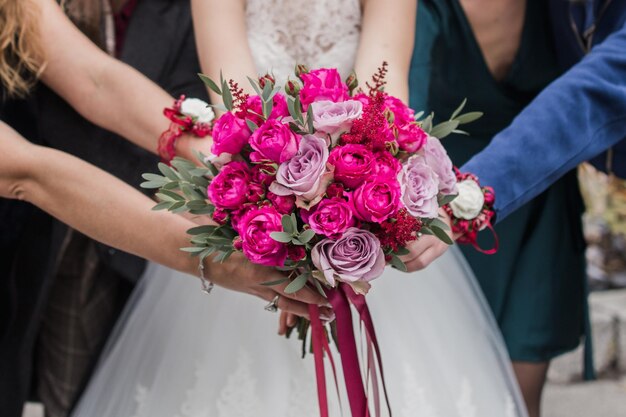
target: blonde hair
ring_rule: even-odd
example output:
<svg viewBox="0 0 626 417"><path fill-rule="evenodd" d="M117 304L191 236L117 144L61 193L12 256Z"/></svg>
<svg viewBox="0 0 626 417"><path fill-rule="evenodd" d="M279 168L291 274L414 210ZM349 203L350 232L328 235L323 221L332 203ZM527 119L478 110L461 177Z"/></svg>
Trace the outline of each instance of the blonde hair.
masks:
<svg viewBox="0 0 626 417"><path fill-rule="evenodd" d="M0 81L9 96L22 97L27 94L44 68L45 64L44 54L42 49L38 27L39 9L33 0L0 0Z"/></svg>

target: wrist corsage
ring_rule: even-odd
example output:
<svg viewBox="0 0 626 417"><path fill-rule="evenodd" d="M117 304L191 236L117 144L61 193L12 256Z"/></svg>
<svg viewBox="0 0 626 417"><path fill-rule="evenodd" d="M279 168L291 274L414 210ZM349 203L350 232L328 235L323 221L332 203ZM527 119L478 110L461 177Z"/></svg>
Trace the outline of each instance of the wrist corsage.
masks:
<svg viewBox="0 0 626 417"><path fill-rule="evenodd" d="M164 109L164 114L171 122L169 128L161 134L158 143L158 152L164 162L169 163L176 155L175 145L177 140L185 133L189 133L197 137L202 138L210 134L211 130L211 123L215 116L213 110L207 103L202 100L193 98L186 98L182 94L179 99L175 101L173 107Z"/></svg>
<svg viewBox="0 0 626 417"><path fill-rule="evenodd" d="M461 236L456 241L463 244L471 244L479 251L486 254L492 254L498 251L498 239L492 225L495 214L493 207L495 200L495 194L492 188L487 186L481 187L480 183L477 177L470 173L462 173L455 168L457 180L458 195L454 200L444 206L444 208L452 220L452 232ZM477 242L479 232L484 229L488 229L492 231L495 243L492 249L487 250L481 249Z"/></svg>

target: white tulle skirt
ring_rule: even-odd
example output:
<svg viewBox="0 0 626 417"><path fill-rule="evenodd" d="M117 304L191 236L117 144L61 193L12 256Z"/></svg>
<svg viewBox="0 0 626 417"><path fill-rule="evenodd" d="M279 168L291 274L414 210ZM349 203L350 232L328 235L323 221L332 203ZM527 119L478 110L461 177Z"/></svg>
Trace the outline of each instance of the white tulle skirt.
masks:
<svg viewBox="0 0 626 417"><path fill-rule="evenodd" d="M200 292L198 280L152 264L134 294L107 347L96 372L72 417L298 417L319 416L312 354L301 359L301 344L296 338L288 339L277 336L277 315L263 311L264 302L253 297L217 288L208 296ZM469 268L455 247L425 271L408 275L389 268L384 276L374 282L368 299L381 349L392 410L396 417L522 417L527 415L511 370L509 360L497 327ZM328 389L333 416L340 416L333 383L328 377ZM343 416L349 416L348 402L343 399Z"/></svg>

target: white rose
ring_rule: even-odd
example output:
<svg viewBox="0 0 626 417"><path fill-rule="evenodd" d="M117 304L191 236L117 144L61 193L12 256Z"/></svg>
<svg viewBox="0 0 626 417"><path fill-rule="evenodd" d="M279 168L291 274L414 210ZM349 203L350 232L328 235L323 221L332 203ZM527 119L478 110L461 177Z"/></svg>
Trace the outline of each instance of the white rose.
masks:
<svg viewBox="0 0 626 417"><path fill-rule="evenodd" d="M482 191L477 182L471 179L467 179L457 184L458 196L449 204L455 217L460 219L471 220L476 218L482 211L484 204L484 196Z"/></svg>
<svg viewBox="0 0 626 417"><path fill-rule="evenodd" d="M215 115L212 109L207 103L202 100L194 98L188 98L182 102L180 110L182 114L195 118L197 122L202 123L208 124L214 119Z"/></svg>

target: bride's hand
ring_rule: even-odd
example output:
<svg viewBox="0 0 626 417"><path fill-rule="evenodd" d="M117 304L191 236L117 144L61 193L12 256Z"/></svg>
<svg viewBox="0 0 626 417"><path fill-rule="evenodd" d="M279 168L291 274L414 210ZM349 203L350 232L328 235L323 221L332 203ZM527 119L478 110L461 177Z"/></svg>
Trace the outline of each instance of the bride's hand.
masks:
<svg viewBox="0 0 626 417"><path fill-rule="evenodd" d="M215 263L208 259L205 263L205 274L215 284L225 288L240 292L251 294L270 302L278 295L277 307L282 311L304 317L308 317L308 304L316 304L322 306L328 306L327 300L315 291L306 287L293 294L288 294L284 292L288 282L282 284L271 286L262 285L263 283L283 279L284 275L273 268L260 266L249 262L243 254L235 253L226 261L222 263ZM321 307L321 314L331 315L331 309L327 307Z"/></svg>
<svg viewBox="0 0 626 417"><path fill-rule="evenodd" d="M432 235L423 235L417 240L410 243L407 247L410 253L400 257L407 267L407 272L414 272L425 268L448 250L449 245ZM450 228L446 232L454 241L450 227L451 220L448 214L442 208L440 211L440 219L444 221Z"/></svg>
<svg viewBox="0 0 626 417"><path fill-rule="evenodd" d="M176 141L176 155L199 164L199 162L196 157L194 151L200 152L206 156L211 156L211 149L213 141L210 135L203 138L199 138L189 134L185 134Z"/></svg>

